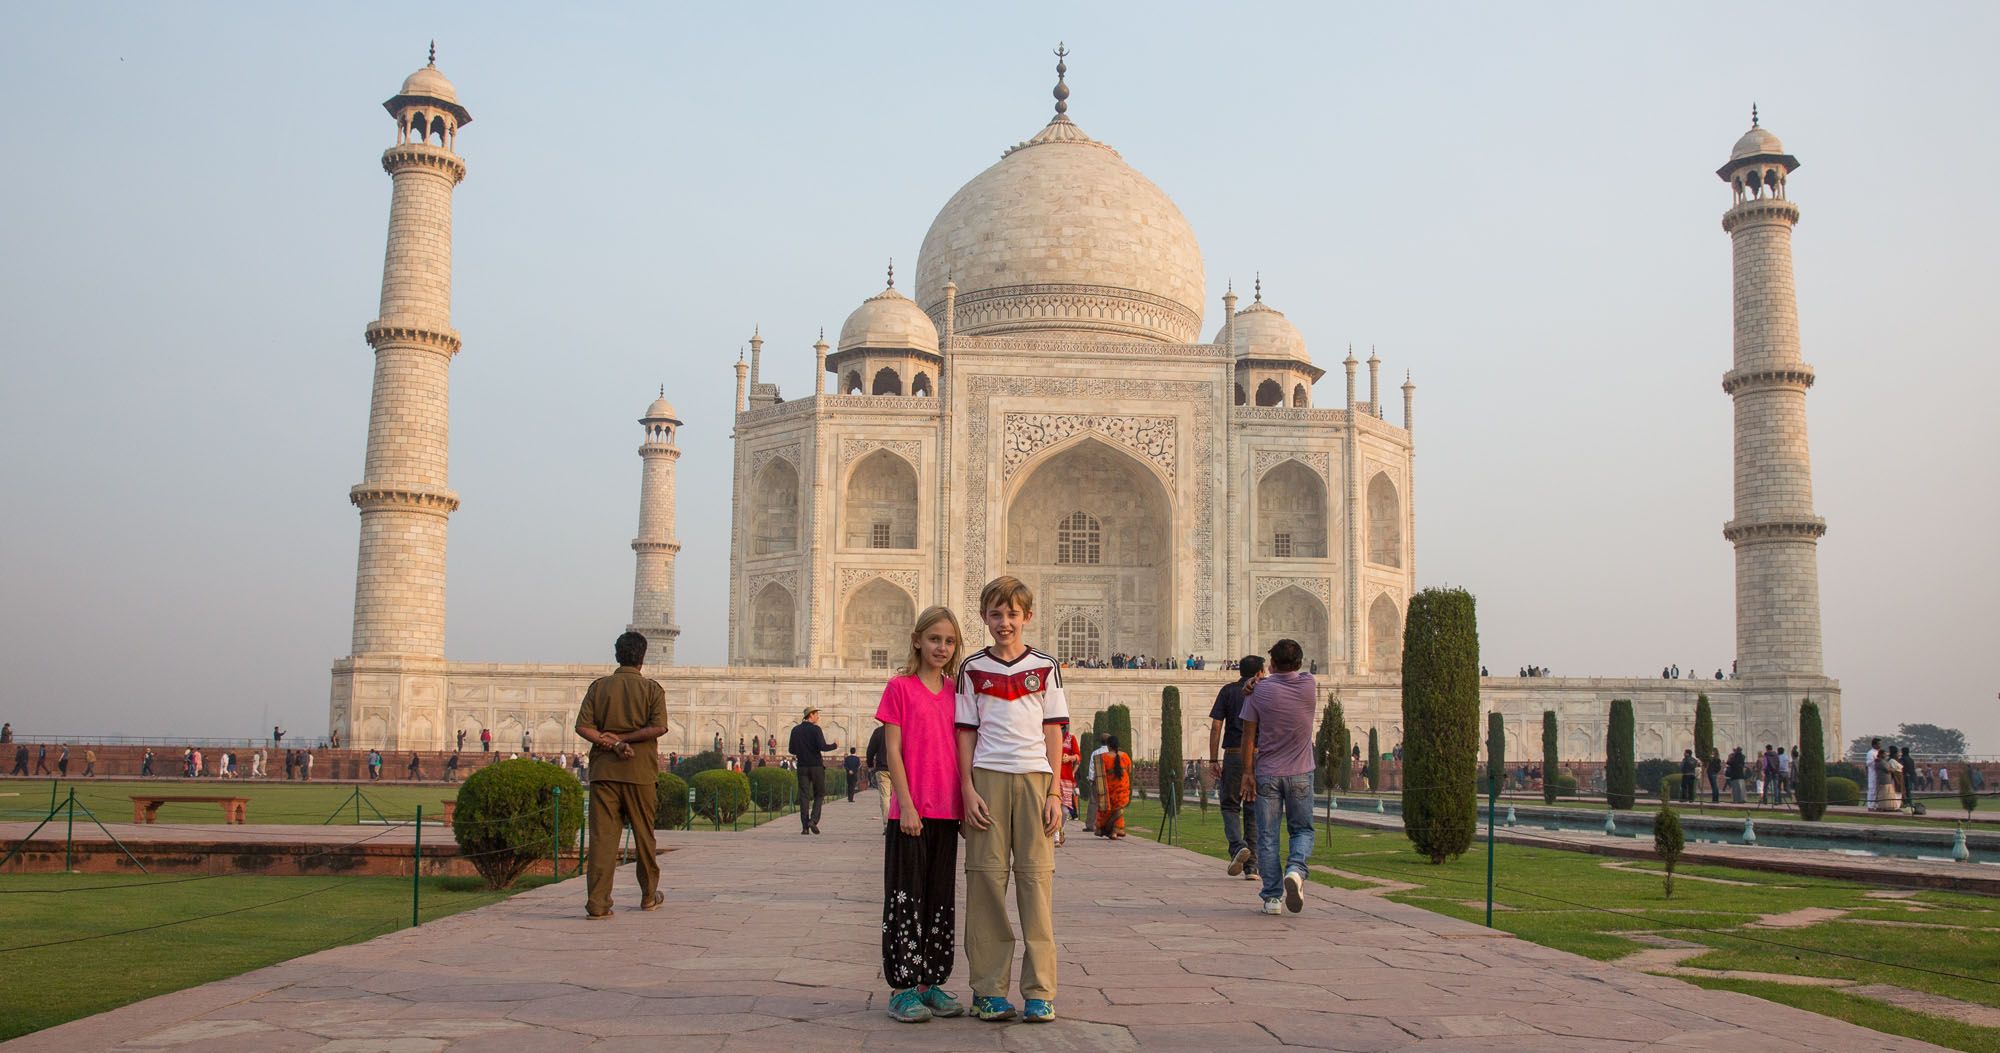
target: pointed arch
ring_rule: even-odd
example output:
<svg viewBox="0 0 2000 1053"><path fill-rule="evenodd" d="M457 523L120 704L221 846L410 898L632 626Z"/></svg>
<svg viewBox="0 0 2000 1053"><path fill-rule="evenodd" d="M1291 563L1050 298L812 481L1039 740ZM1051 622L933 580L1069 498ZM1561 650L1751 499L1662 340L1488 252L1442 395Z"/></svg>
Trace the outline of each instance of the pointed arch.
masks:
<svg viewBox="0 0 2000 1053"><path fill-rule="evenodd" d="M1310 405L1308 389L1304 384L1294 384L1291 405L1298 408L1306 408Z"/></svg>
<svg viewBox="0 0 2000 1053"><path fill-rule="evenodd" d="M882 447L859 459L850 472L843 492L841 540L845 548L916 549L919 517L919 490L916 469L908 460Z"/></svg>
<svg viewBox="0 0 2000 1053"><path fill-rule="evenodd" d="M1401 502L1395 485L1386 472L1377 472L1369 482L1366 501L1367 515L1367 557L1369 562L1390 567L1403 567L1403 536Z"/></svg>
<svg viewBox="0 0 2000 1053"><path fill-rule="evenodd" d="M1065 663L1097 662L1104 658L1102 629L1095 619L1085 614L1077 613L1069 616L1058 624L1055 635L1057 659Z"/></svg>
<svg viewBox="0 0 2000 1053"><path fill-rule="evenodd" d="M912 383L911 390L911 395L928 397L934 395L933 387L929 373L919 372Z"/></svg>
<svg viewBox="0 0 2000 1053"><path fill-rule="evenodd" d="M1296 586L1287 586L1274 592L1261 603L1258 608L1255 651L1266 649L1280 639L1293 639L1301 645L1307 665L1317 662L1323 668L1329 664L1331 656L1329 645L1329 616L1327 608L1317 597Z"/></svg>
<svg viewBox="0 0 2000 1053"><path fill-rule="evenodd" d="M902 379L894 368L886 366L876 372L873 379L870 393L876 395L900 395L904 394Z"/></svg>
<svg viewBox="0 0 2000 1053"><path fill-rule="evenodd" d="M795 466L786 458L779 457L769 460L756 475L748 501L750 508L750 555L763 555L796 551L798 547L799 509L799 475Z"/></svg>
<svg viewBox="0 0 2000 1053"><path fill-rule="evenodd" d="M1328 555L1329 537L1328 497L1326 483L1319 474L1295 458L1287 458L1271 468L1256 482L1255 531L1257 558L1264 559L1324 558Z"/></svg>
<svg viewBox="0 0 2000 1053"><path fill-rule="evenodd" d="M1377 597L1370 606L1368 619L1370 648L1370 671L1376 673L1400 673L1403 643L1403 629L1400 610L1388 592L1384 592Z"/></svg>
<svg viewBox="0 0 2000 1053"><path fill-rule="evenodd" d="M856 369L850 371L842 377L840 388L840 393L846 395L865 394L865 387L860 370Z"/></svg>
<svg viewBox="0 0 2000 1053"><path fill-rule="evenodd" d="M791 590L776 582L769 582L752 599L746 653L748 664L764 666L791 666L796 657L796 602Z"/></svg>
<svg viewBox="0 0 2000 1053"><path fill-rule="evenodd" d="M839 633L841 658L844 666L853 669L892 669L901 665L909 651L909 639L916 617L915 599L902 588L881 577L877 577L852 591L842 609Z"/></svg>
<svg viewBox="0 0 2000 1053"><path fill-rule="evenodd" d="M1262 407L1279 407L1284 405L1284 394L1282 386L1276 381L1271 379L1267 379L1258 385L1256 392L1256 405Z"/></svg>

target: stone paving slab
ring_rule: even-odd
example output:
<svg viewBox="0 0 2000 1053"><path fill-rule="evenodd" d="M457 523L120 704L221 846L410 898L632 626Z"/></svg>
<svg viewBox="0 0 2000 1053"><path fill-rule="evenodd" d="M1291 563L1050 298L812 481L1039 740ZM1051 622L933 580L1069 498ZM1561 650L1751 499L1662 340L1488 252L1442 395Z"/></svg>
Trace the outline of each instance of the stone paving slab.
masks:
<svg viewBox="0 0 2000 1053"><path fill-rule="evenodd" d="M1713 991L1583 958L1365 893L1314 887L1300 916L1259 915L1254 884L1225 876L1220 862L1134 837L1114 843L1077 835L1058 854L1056 917L1061 965L1057 1023L990 1025L967 1018L904 1026L887 1019L879 968L881 832L873 799L828 805L822 837L804 836L786 819L743 833L663 833L666 908L642 914L626 869L613 922L585 921L581 880L544 887L479 910L108 1012L13 1041L4 1050L394 1051L699 1050L1225 1050L1278 1047L1415 1053L1755 1049L1760 1053L1924 1050L1936 1048L1731 992ZM953 989L969 1000L962 955Z"/></svg>

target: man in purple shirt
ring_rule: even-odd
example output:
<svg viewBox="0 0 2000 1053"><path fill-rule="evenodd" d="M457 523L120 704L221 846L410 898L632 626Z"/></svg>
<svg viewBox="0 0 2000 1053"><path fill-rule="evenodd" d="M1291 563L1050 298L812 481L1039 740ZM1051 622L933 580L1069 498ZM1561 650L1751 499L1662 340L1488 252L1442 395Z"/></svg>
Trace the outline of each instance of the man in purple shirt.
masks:
<svg viewBox="0 0 2000 1053"><path fill-rule="evenodd" d="M1242 724L1243 796L1256 795L1257 868L1261 878L1262 913L1269 915L1302 911L1307 868L1314 841L1312 740L1316 713L1316 679L1301 670L1304 660L1301 644L1285 638L1269 649L1271 672L1247 695L1239 718ZM1282 811L1289 833L1289 856L1282 871L1278 865L1277 826Z"/></svg>

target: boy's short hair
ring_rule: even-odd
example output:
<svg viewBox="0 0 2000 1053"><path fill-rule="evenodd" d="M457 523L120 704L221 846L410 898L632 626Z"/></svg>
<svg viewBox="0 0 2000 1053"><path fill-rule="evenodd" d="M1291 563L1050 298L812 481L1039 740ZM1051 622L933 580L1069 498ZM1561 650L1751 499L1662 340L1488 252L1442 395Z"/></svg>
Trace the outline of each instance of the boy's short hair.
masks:
<svg viewBox="0 0 2000 1053"><path fill-rule="evenodd" d="M1025 614L1032 614L1034 598L1031 588L1013 575L1002 575L987 583L980 593L980 610L982 615L987 611L1006 606L1016 606Z"/></svg>
<svg viewBox="0 0 2000 1053"><path fill-rule="evenodd" d="M1278 673L1297 672L1304 662L1302 646L1296 641L1288 638L1279 640L1269 651L1273 671Z"/></svg>

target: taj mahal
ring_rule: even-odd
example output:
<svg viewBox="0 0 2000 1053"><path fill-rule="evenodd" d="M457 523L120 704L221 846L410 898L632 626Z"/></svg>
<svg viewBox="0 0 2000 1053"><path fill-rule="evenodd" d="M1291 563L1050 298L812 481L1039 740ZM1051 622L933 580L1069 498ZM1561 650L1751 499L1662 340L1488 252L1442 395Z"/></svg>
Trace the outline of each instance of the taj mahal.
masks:
<svg viewBox="0 0 2000 1053"><path fill-rule="evenodd" d="M1071 709L1082 720L1116 702L1132 707L1137 757L1158 749L1161 689L1182 688L1187 742L1205 741L1207 698L1230 677L1222 661L1295 638L1354 728L1400 742L1403 613L1417 588L1415 386L1409 369L1388 395L1379 356L1303 335L1258 281L1207 305L1205 261L1196 234L1168 193L1071 118L1064 52L1058 50L1053 117L948 196L920 243L913 275L888 267L829 342L819 335L811 390L790 395L763 379L764 335L754 330L736 371L726 667L677 666L675 479L683 420L663 388L639 418L641 471L631 627L652 641L646 671L666 687L672 729L662 748L692 753L713 741L781 735L811 703L834 741L865 739L888 667L901 663L916 612L936 602L954 608L977 647L979 587L1002 571L1023 577L1038 596L1033 640L1065 662ZM451 319L452 193L469 171L457 139L473 118L433 59L386 102L395 138L380 159L393 185L378 316L364 330L376 364L362 481L349 492L361 520L351 652L333 663L329 726L354 746L436 750L458 733L564 745L583 689L608 666L462 662L444 656L446 534L459 501L447 478L450 367L462 345ZM1731 192L1722 223L1734 247L1734 354L1721 386L1735 404L1735 516L1721 531L1736 553L1737 675L1723 681L1501 676L1482 681L1483 704L1505 716L1509 756L1539 755L1543 710L1556 711L1564 759L1601 758L1608 700L1634 700L1640 756L1675 756L1689 744L1696 692L1710 696L1719 742L1793 742L1802 699L1822 703L1830 749L1841 743L1839 684L1822 671L1815 516L1803 410L1815 374L1802 360L1792 276L1789 178L1800 162L1755 118L1716 174ZM1206 661L1207 669L1101 669L1114 656ZM1313 348L1344 357L1325 391ZM607 642L623 612L605 612Z"/></svg>

